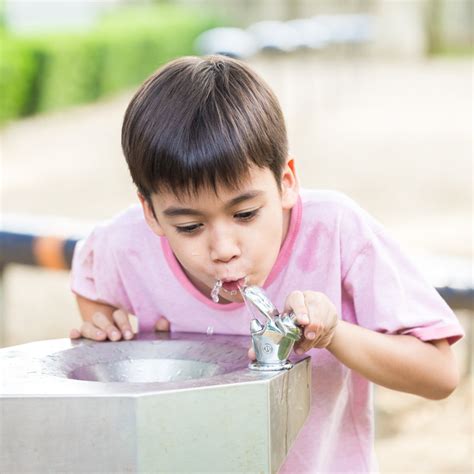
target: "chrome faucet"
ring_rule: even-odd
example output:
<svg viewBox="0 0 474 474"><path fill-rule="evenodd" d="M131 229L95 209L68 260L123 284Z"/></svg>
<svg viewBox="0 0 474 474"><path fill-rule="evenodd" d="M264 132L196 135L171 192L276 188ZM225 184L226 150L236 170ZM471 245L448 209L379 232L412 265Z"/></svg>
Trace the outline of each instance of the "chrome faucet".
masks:
<svg viewBox="0 0 474 474"><path fill-rule="evenodd" d="M300 329L295 323L296 318L294 313L285 314L280 314L261 287L255 286L247 286L240 289L243 297L253 317L250 326L253 347L256 355L256 361L250 363L249 368L253 370L268 371L282 370L291 368L292 364L288 361L288 357L292 350L295 342L299 340L302 334ZM259 310L257 314L265 316L266 320L264 324L256 317L255 310Z"/></svg>

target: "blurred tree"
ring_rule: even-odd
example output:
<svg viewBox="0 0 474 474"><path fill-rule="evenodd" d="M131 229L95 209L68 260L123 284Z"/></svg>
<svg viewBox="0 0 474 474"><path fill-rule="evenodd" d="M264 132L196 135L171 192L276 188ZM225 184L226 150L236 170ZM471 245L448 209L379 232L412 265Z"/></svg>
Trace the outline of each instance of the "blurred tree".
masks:
<svg viewBox="0 0 474 474"><path fill-rule="evenodd" d="M427 43L427 53L431 55L441 51L442 47L442 0L428 0L426 7L426 21Z"/></svg>
<svg viewBox="0 0 474 474"><path fill-rule="evenodd" d="M474 28L473 29L474 5L473 0L428 0L425 4L425 26L427 49L427 54L473 54Z"/></svg>
<svg viewBox="0 0 474 474"><path fill-rule="evenodd" d="M300 0L286 0L286 15L287 19L295 19L300 17Z"/></svg>

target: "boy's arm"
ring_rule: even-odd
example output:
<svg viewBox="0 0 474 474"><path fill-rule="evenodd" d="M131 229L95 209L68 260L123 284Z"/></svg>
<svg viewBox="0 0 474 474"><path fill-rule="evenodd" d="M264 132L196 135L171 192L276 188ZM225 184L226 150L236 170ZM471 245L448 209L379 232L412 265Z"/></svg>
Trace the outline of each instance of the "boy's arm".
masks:
<svg viewBox="0 0 474 474"><path fill-rule="evenodd" d="M70 338L74 339L82 337L98 341L103 341L108 339L112 341L117 341L123 338L128 340L133 338L133 331L130 324L128 315L123 311L117 308L107 304L97 302L76 294L76 300L78 304L81 317L84 321L80 329L72 329L70 333Z"/></svg>
<svg viewBox="0 0 474 474"><path fill-rule="evenodd" d="M413 336L383 334L339 319L335 307L324 294L312 291L293 291L286 301L286 311L292 310L296 314L297 320L304 328L304 337L295 345L296 353L302 353L312 348L326 348L341 362L373 382L392 389L411 393L432 399L446 398L455 389L459 382L459 373L454 355L448 342L444 339L424 342Z"/></svg>
<svg viewBox="0 0 474 474"><path fill-rule="evenodd" d="M452 351L448 342L444 339L424 342L413 336L383 334L343 321L339 321L327 349L341 362L375 383L389 388L422 396L431 399L441 399L446 397L454 391L459 381L459 375L457 365Z"/></svg>

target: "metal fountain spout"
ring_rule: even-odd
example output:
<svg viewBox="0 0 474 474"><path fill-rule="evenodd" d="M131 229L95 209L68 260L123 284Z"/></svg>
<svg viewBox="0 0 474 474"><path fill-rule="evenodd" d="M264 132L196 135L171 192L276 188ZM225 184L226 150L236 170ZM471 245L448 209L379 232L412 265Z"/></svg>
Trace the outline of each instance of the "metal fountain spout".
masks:
<svg viewBox="0 0 474 474"><path fill-rule="evenodd" d="M256 355L256 361L250 363L249 368L253 370L266 371L272 371L288 369L294 366L287 360L293 348L295 342L299 340L302 334L301 330L295 323L295 317L294 313L285 314L287 313L280 314L278 310L270 300L262 288L257 286L246 286L239 289L253 317L250 326L253 347ZM260 322L255 313L255 309L259 312L256 314L263 315L266 319L265 323Z"/></svg>

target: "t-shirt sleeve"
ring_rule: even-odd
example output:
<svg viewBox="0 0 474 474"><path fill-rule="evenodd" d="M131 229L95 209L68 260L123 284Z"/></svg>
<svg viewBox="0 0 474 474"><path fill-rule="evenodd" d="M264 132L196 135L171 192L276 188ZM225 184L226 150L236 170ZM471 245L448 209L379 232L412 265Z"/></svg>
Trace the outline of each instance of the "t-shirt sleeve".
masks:
<svg viewBox="0 0 474 474"><path fill-rule="evenodd" d="M105 225L100 225L95 228L89 236L77 243L74 252L71 271L71 290L75 293L91 300L106 303L118 308L123 308L130 311L130 306L120 276L120 270L110 233Z"/></svg>
<svg viewBox="0 0 474 474"><path fill-rule="evenodd" d="M359 325L382 333L412 335L424 341L437 340L446 338L451 345L465 334L455 315L436 290L406 256L395 241L389 237L384 229L377 223L368 221L364 223L359 223L352 230L358 236L350 239L348 252L354 254L343 277L343 289L350 297L357 322ZM359 240L359 249L354 253L355 243Z"/></svg>

